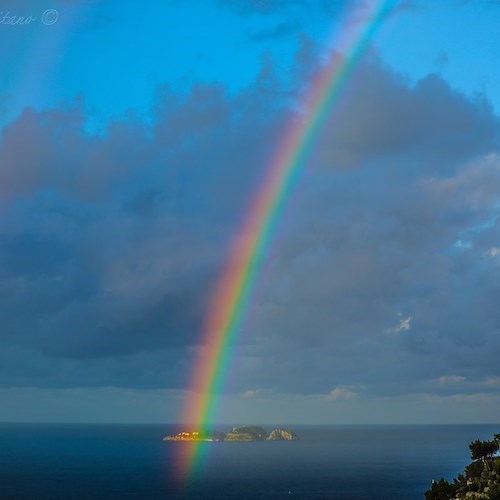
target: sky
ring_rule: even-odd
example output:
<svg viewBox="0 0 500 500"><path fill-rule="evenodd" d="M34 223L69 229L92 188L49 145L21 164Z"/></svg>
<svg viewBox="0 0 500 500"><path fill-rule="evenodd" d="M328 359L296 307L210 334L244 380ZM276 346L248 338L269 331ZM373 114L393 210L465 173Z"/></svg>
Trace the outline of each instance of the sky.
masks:
<svg viewBox="0 0 500 500"><path fill-rule="evenodd" d="M341 30L346 13L357 11L359 1L329 0L0 0L0 422L176 422L187 397L208 305L247 210L287 124L296 116L301 100L331 51L341 51L333 35ZM497 423L500 412L500 147L499 143L500 75L500 38L496 36L500 2L493 0L400 0L349 76L338 105L327 119L285 204L245 311L220 404L218 422L288 424Z"/></svg>

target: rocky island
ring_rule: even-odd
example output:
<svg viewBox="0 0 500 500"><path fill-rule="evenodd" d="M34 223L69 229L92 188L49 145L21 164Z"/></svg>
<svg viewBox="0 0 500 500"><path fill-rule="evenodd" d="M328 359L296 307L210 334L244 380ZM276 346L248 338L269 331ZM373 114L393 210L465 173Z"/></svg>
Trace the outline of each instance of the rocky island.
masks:
<svg viewBox="0 0 500 500"><path fill-rule="evenodd" d="M202 432L198 431L188 432L184 431L173 435L168 435L163 438L164 441L214 441L218 442L222 441L243 442L270 441L290 441L299 439L297 434L287 429L279 428L274 429L268 434L263 428L256 426L244 426L242 427L233 427L231 431L225 434L220 432Z"/></svg>
<svg viewBox="0 0 500 500"><path fill-rule="evenodd" d="M223 441L225 436L223 433L215 432L200 432L195 431L191 432L180 432L174 435L168 435L163 438L164 441L206 441L210 442L215 441Z"/></svg>

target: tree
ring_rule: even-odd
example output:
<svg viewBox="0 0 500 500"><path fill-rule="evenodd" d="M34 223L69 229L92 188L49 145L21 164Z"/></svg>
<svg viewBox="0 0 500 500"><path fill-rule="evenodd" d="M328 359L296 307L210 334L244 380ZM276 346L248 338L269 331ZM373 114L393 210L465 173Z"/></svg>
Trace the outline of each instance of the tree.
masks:
<svg viewBox="0 0 500 500"><path fill-rule="evenodd" d="M433 481L430 489L425 492L425 496L426 500L448 500L456 498L482 498L490 500L500 500L500 457L495 457L500 448L500 434L495 434L492 441L482 441L478 440L471 442L469 446L473 462L465 467L465 474L460 474L451 483L442 478L439 482Z"/></svg>
<svg viewBox="0 0 500 500"><path fill-rule="evenodd" d="M484 441L478 440L471 442L469 446L471 453L471 458L474 460L481 460L484 462L486 458L492 458L495 453L499 450L500 445L500 441L496 439L496 435L494 441Z"/></svg>
<svg viewBox="0 0 500 500"><path fill-rule="evenodd" d="M425 491L425 500L448 500L454 497L457 490L457 486L448 482L444 478L440 478L439 482L433 481L430 490Z"/></svg>

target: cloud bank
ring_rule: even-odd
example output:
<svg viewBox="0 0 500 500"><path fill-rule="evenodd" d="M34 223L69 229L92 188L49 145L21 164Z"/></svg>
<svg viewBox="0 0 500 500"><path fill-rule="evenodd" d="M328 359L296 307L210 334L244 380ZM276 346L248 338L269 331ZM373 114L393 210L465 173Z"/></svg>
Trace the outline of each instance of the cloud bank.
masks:
<svg viewBox="0 0 500 500"><path fill-rule="evenodd" d="M358 392L376 397L423 393L441 397L496 394L498 386L487 382L499 378L498 360L500 317L498 310L499 252L498 191L500 184L500 156L498 146L498 121L485 97L461 95L436 74L413 83L384 64L376 54L370 53L356 69L341 101L317 141L302 176L290 196L258 280L235 354L229 391L238 394L271 393L317 395L328 401L358 399ZM211 292L228 254L228 250L285 124L292 118L307 84L301 77L318 71L318 61L309 57L305 70L298 55L295 81L281 79L272 61L267 59L254 85L232 94L223 85L199 82L182 89L159 84L152 100L154 119L146 122L131 113L109 123L103 134L88 133L85 96L54 109L26 110L3 128L0 143L0 385L49 387L117 386L129 388L185 389Z"/></svg>

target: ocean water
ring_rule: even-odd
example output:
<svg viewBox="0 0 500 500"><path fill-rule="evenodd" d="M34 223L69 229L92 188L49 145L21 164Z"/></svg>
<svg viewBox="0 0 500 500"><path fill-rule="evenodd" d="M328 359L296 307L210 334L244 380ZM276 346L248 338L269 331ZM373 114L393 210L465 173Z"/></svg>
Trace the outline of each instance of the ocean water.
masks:
<svg viewBox="0 0 500 500"><path fill-rule="evenodd" d="M490 439L494 433L500 432L500 426L487 425L449 426L289 426L302 437L299 442L204 443L206 455L203 467L195 477L187 477L180 483L172 472L182 443L162 441L163 435L177 431L173 427L153 425L70 425L0 424L0 499L7 499L187 499L357 499L422 499L432 479L453 478L469 461L468 443L475 439ZM265 430L271 430L274 426L264 425ZM221 426L221 432L230 428Z"/></svg>

